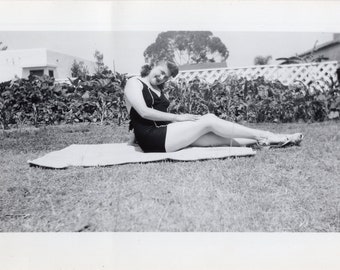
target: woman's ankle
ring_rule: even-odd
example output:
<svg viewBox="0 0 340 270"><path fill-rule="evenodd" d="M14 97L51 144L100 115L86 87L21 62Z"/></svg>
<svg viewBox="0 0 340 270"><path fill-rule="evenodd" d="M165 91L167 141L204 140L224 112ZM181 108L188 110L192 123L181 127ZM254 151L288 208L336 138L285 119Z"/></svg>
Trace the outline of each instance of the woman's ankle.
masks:
<svg viewBox="0 0 340 270"><path fill-rule="evenodd" d="M256 136L256 140L258 140L269 139L269 138L274 136L275 134L273 132L267 131L263 131L257 134L259 135Z"/></svg>

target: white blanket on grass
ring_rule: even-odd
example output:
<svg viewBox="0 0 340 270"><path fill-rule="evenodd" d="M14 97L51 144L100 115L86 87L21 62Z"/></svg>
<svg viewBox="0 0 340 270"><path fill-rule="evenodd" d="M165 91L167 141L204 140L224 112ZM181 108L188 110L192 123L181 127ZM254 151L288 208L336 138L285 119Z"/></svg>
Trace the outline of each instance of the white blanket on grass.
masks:
<svg viewBox="0 0 340 270"><path fill-rule="evenodd" d="M94 166L103 166L133 163L149 162L156 161L165 160L188 161L210 159L243 156L251 156L256 154L256 152L250 148L244 147L196 147L186 148L175 152L163 153L145 153L137 146L130 145L126 143L115 143L111 144L77 144L71 145L61 150L51 152L39 158L27 161L29 164L43 167L59 169L66 168L72 166L81 166L85 167Z"/></svg>

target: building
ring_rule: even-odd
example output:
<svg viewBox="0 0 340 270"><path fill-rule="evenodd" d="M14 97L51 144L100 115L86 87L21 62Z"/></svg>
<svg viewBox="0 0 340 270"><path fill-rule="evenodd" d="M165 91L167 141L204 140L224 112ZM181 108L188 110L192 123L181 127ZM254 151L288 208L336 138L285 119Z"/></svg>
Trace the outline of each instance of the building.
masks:
<svg viewBox="0 0 340 270"><path fill-rule="evenodd" d="M310 54L313 54L313 58L322 57L326 57L330 61L334 61L334 60L338 61L339 64L340 62L340 35L339 33L335 33L334 35L333 33L333 40L319 45L314 48L302 53L298 55L300 57L304 57Z"/></svg>
<svg viewBox="0 0 340 270"><path fill-rule="evenodd" d="M48 75L57 79L65 79L71 76L71 68L75 59L78 62L82 61L91 75L95 69L95 62L57 52L52 51L45 48L38 48L36 49L32 49L10 50L0 51L0 82L11 80L16 76L20 78L27 78L30 74L37 75Z"/></svg>

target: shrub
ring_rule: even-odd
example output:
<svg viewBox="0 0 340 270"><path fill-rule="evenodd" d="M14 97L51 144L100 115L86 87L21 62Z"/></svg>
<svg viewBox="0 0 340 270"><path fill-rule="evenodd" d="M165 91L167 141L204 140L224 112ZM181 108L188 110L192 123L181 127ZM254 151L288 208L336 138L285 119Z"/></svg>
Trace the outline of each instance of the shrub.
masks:
<svg viewBox="0 0 340 270"><path fill-rule="evenodd" d="M123 93L122 89L126 80L125 75L109 73L109 74L99 76L88 76L82 79L78 78L68 83L55 84L54 79L47 76L31 76L27 79L17 79L0 84L0 121L5 130L11 125L32 125L36 126L50 124L70 123L81 122L99 122L103 124L105 120L117 120L119 124L126 118L127 113L123 103Z"/></svg>
<svg viewBox="0 0 340 270"><path fill-rule="evenodd" d="M328 91L321 91L317 83L306 85L299 83L287 86L278 81L268 81L261 77L251 80L230 75L226 80L209 83L202 79L196 78L190 81L180 80L167 82L166 91L169 96L170 104L169 111L175 113L189 113L198 114L213 113L223 119L239 122L290 122L303 121L307 122L322 121L328 119L339 118L340 106L340 85L333 83L327 86ZM108 121L115 121L120 125L129 118L124 102L123 88L127 79L125 74L114 73L107 71L91 76L87 75L72 80L68 83L55 83L53 78L46 76L41 77L31 76L27 79L16 79L11 81L0 83L0 123L5 130L11 126L30 125L38 126L65 123L90 122L98 122L102 124Z"/></svg>
<svg viewBox="0 0 340 270"><path fill-rule="evenodd" d="M329 91L321 91L311 85L307 86L301 83L287 86L278 81L266 81L262 76L254 80L249 80L230 75L225 81L221 82L207 83L206 81L196 78L188 82L181 80L174 82L169 82L167 89L170 97L170 111L176 113L192 113L196 114L213 113L225 120L255 122L287 122L304 121L308 122L328 120L331 111L336 112L340 112L340 86L335 84L329 85Z"/></svg>

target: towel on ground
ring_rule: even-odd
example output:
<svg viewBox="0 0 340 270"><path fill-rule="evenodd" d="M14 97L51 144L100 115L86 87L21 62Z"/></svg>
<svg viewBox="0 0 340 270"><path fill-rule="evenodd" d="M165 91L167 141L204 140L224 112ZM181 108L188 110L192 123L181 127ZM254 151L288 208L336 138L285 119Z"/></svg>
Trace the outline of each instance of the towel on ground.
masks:
<svg viewBox="0 0 340 270"><path fill-rule="evenodd" d="M257 154L253 149L245 147L192 147L183 149L175 152L163 153L144 153L139 146L131 145L127 143L113 143L111 144L74 144L58 151L54 151L36 159L28 161L28 164L43 167L59 169L66 168L72 166L81 166L85 167L94 166L105 166L132 163L138 163L165 160L188 161L243 156L251 156Z"/></svg>

